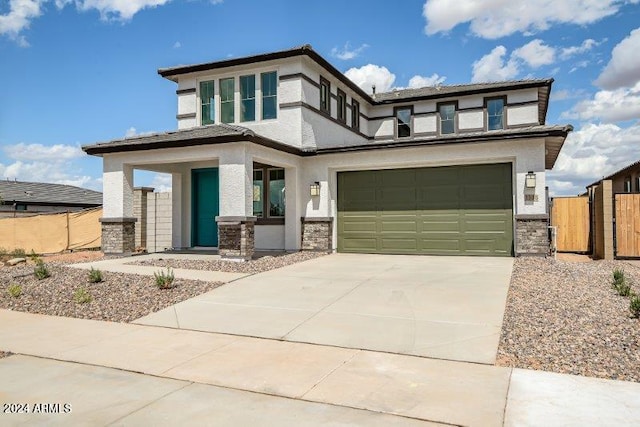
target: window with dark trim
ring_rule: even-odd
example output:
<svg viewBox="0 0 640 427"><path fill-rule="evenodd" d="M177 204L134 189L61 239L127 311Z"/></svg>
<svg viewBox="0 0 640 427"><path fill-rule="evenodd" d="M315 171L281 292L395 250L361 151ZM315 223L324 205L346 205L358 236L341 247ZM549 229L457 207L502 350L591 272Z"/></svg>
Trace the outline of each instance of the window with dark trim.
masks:
<svg viewBox="0 0 640 427"><path fill-rule="evenodd" d="M396 131L396 137L399 138L412 137L412 126L413 106L408 106L406 107L395 107Z"/></svg>
<svg viewBox="0 0 640 427"><path fill-rule="evenodd" d="M337 90L337 119L341 122L346 123L346 104L347 102L346 95L342 90L338 89Z"/></svg>
<svg viewBox="0 0 640 427"><path fill-rule="evenodd" d="M624 181L624 192L627 193L631 193L632 191L631 185L632 181L631 182L631 177L626 177Z"/></svg>
<svg viewBox="0 0 640 427"><path fill-rule="evenodd" d="M214 81L201 81L200 84L200 92L201 114L201 124L206 125L215 123L215 103L214 99L215 91Z"/></svg>
<svg viewBox="0 0 640 427"><path fill-rule="evenodd" d="M269 167L269 166L255 164L253 172L253 214L258 220L258 224L273 223L282 224L284 219L286 203L285 200L285 170L282 168Z"/></svg>
<svg viewBox="0 0 640 427"><path fill-rule="evenodd" d="M262 109L262 119L264 120L277 118L277 71L272 71L274 72L261 73Z"/></svg>
<svg viewBox="0 0 640 427"><path fill-rule="evenodd" d="M487 127L487 130L497 130L504 129L504 113L505 99L502 97L498 98L486 99Z"/></svg>
<svg viewBox="0 0 640 427"><path fill-rule="evenodd" d="M330 115L331 95L330 86L330 82L324 78L320 77L320 110Z"/></svg>
<svg viewBox="0 0 640 427"><path fill-rule="evenodd" d="M255 121L256 100L255 97L256 90L255 79L255 75L246 75L240 77L240 96L241 100L240 105L240 122Z"/></svg>
<svg viewBox="0 0 640 427"><path fill-rule="evenodd" d="M15 206L15 210L18 211L26 211L27 209L27 205L25 204L16 204Z"/></svg>
<svg viewBox="0 0 640 427"><path fill-rule="evenodd" d="M233 77L219 80L220 90L220 102L221 106L220 111L221 116L219 120L223 123L233 123L235 120L235 79Z"/></svg>
<svg viewBox="0 0 640 427"><path fill-rule="evenodd" d="M635 191L638 193L640 193L640 176L637 176L635 181L636 185Z"/></svg>
<svg viewBox="0 0 640 427"><path fill-rule="evenodd" d="M456 126L455 122L456 104L454 103L448 103L446 104L440 104L438 108L439 112L440 128L440 134L450 134L455 133Z"/></svg>
<svg viewBox="0 0 640 427"><path fill-rule="evenodd" d="M352 99L351 116L351 127L356 130L360 130L360 106L358 102L354 99Z"/></svg>

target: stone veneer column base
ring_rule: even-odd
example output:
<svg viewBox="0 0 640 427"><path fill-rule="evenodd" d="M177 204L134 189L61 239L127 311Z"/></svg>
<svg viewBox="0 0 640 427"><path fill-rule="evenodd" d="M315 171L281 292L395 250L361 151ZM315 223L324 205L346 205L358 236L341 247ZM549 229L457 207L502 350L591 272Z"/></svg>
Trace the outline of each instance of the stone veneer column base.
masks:
<svg viewBox="0 0 640 427"><path fill-rule="evenodd" d="M218 222L219 254L223 259L242 261L247 261L252 259L255 250L254 239L254 229L256 217L243 217L219 216L214 219Z"/></svg>
<svg viewBox="0 0 640 427"><path fill-rule="evenodd" d="M333 230L332 232L333 221L333 217L301 217L302 226L302 230L301 234L302 238L301 245L302 250L314 251L331 252L332 248Z"/></svg>
<svg viewBox="0 0 640 427"><path fill-rule="evenodd" d="M100 218L102 232L101 249L106 254L126 254L135 252L135 226L136 218L126 217L121 217L117 218Z"/></svg>
<svg viewBox="0 0 640 427"><path fill-rule="evenodd" d="M515 215L516 227L516 248L515 252L516 256L548 256L550 252L550 244L548 228L549 222L549 218L547 214L541 215Z"/></svg>

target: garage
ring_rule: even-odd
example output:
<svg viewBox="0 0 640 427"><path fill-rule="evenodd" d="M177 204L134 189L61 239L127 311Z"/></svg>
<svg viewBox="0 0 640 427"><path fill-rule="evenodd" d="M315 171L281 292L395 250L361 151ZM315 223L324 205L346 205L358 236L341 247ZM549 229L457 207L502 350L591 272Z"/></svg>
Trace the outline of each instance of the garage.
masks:
<svg viewBox="0 0 640 427"><path fill-rule="evenodd" d="M337 176L338 192L338 251L357 253L513 256L513 216L512 171L510 162L497 164L339 172Z"/></svg>

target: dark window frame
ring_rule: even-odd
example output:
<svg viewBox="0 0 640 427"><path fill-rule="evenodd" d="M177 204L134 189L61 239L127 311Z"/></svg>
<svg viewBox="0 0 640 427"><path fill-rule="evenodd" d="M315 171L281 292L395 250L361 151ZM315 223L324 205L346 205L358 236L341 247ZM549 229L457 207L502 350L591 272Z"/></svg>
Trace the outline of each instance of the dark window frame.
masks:
<svg viewBox="0 0 640 427"><path fill-rule="evenodd" d="M215 116L216 108L215 110L216 105L215 94L216 91L215 86L215 79L210 80L205 80L199 81L198 88L199 92L198 94L200 102L200 122L202 126L206 125L215 124ZM213 100L209 103L206 104L210 109L213 108L214 117L211 121L207 119L205 124L204 114L203 113L205 105L204 101L202 97L203 93L203 85L208 83L212 84L213 90Z"/></svg>
<svg viewBox="0 0 640 427"><path fill-rule="evenodd" d="M329 81L321 76L320 75L320 80L319 93L320 97L319 101L320 107L320 111L329 115L331 115L331 85ZM323 87L326 87L326 105L323 105L323 101L322 97L323 91Z"/></svg>
<svg viewBox="0 0 640 427"><path fill-rule="evenodd" d="M640 193L640 175L639 175L635 177L635 181L636 187L635 191L636 193Z"/></svg>
<svg viewBox="0 0 640 427"><path fill-rule="evenodd" d="M222 78L218 80L219 89L220 105L220 123L236 123L236 110L235 106L236 98L236 77L225 77L227 78ZM229 81L230 79L233 83L233 95L231 100L223 101L223 91L222 87L223 83ZM233 116L233 120L230 122L225 122L223 119L223 103L230 103L232 107Z"/></svg>
<svg viewBox="0 0 640 427"><path fill-rule="evenodd" d="M484 116L484 131L497 130L503 130L507 128L506 118L507 102L507 96L503 95L504 96L499 96L485 97L483 102ZM489 129L489 113L488 106L489 102L495 100L503 100L502 121L502 128L498 129Z"/></svg>
<svg viewBox="0 0 640 427"><path fill-rule="evenodd" d="M283 170L285 175L285 181L286 179L286 170L285 168L269 165L258 163L254 163L253 172L260 170L262 173L262 182L263 184L261 197L262 199L263 216L256 216L256 225L285 225L285 216L278 216L274 217L269 214L270 210L270 201L269 197L270 183L270 178L269 171L274 170Z"/></svg>
<svg viewBox="0 0 640 427"><path fill-rule="evenodd" d="M354 99L352 97L351 110L351 127L356 130L360 131L360 103Z"/></svg>
<svg viewBox="0 0 640 427"><path fill-rule="evenodd" d="M394 107L394 139L404 139L413 137L414 133L414 105L406 105ZM409 110L410 114L409 131L409 136L399 136L398 128L399 130L398 112L402 110Z"/></svg>
<svg viewBox="0 0 640 427"><path fill-rule="evenodd" d="M274 120L278 118L278 84L279 86L278 72L275 70L260 73L260 80L261 88L260 86L261 96L261 110L260 114L261 120ZM271 74L275 74L275 95L269 95L265 96L263 85L264 81L264 77ZM265 118L265 110L264 108L266 98L275 98L275 116L273 117Z"/></svg>
<svg viewBox="0 0 640 427"><path fill-rule="evenodd" d="M347 107L346 109L347 103L347 96L345 92L338 88L337 91L337 120L345 124L347 119L346 115Z"/></svg>
<svg viewBox="0 0 640 427"><path fill-rule="evenodd" d="M458 128L458 122L457 118L458 114L458 101L448 101L446 102L440 102L436 104L437 113L438 117L437 129L439 135L448 135L455 134L459 133ZM447 133L442 133L442 124L441 107L450 105L453 105L454 109L453 122L453 132Z"/></svg>
<svg viewBox="0 0 640 427"><path fill-rule="evenodd" d="M626 193L631 193L632 191L632 178L631 176L627 176L624 178L623 187L623 192Z"/></svg>
<svg viewBox="0 0 640 427"><path fill-rule="evenodd" d="M256 82L256 78L255 74L248 74L239 76L239 86L240 108L240 113L239 122L256 122L257 96L256 98L257 91ZM253 89L252 97L243 98L243 80L248 78L253 78ZM245 114L244 109L244 101L250 101L253 100L253 119L248 119L242 116Z"/></svg>

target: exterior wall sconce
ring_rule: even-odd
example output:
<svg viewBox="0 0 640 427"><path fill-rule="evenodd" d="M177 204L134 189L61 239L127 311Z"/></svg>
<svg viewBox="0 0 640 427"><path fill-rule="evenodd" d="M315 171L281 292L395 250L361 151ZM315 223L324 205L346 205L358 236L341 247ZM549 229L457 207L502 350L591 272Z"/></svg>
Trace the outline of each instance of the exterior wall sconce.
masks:
<svg viewBox="0 0 640 427"><path fill-rule="evenodd" d="M525 180L525 188L535 188L536 186L536 175L533 171L529 171L526 175Z"/></svg>
<svg viewBox="0 0 640 427"><path fill-rule="evenodd" d="M310 185L310 194L313 198L314 197L320 196L320 183L316 181Z"/></svg>

